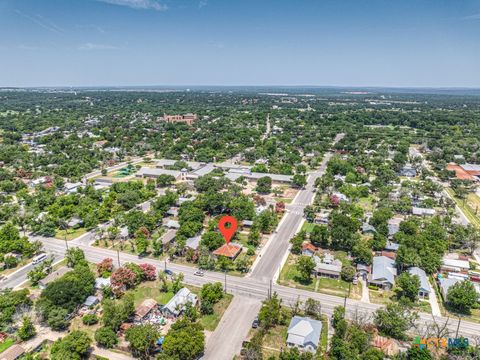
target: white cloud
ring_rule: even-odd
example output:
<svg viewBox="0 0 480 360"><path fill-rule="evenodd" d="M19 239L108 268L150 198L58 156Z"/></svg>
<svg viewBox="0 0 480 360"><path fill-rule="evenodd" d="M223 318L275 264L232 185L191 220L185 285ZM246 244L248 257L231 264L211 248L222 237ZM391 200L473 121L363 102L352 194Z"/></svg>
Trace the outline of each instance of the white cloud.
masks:
<svg viewBox="0 0 480 360"><path fill-rule="evenodd" d="M85 43L78 46L78 50L115 50L119 49L119 47L111 45L105 44L92 43L88 42L89 43Z"/></svg>
<svg viewBox="0 0 480 360"><path fill-rule="evenodd" d="M467 16L462 19L467 20L480 20L480 12L479 14L475 14L468 16Z"/></svg>
<svg viewBox="0 0 480 360"><path fill-rule="evenodd" d="M200 0L199 3L198 8L199 6L199 10L200 9L204 7L207 6L208 2L207 0Z"/></svg>
<svg viewBox="0 0 480 360"><path fill-rule="evenodd" d="M167 5L162 4L155 0L96 0L98 1L114 5L122 6L126 6L135 9L150 9L160 11L164 11L168 9Z"/></svg>
<svg viewBox="0 0 480 360"><path fill-rule="evenodd" d="M22 12L19 10L15 10L16 13L21 16L29 20L39 26L45 29L55 33L62 33L64 29L62 29L52 22L42 16L38 14L34 16L31 16Z"/></svg>

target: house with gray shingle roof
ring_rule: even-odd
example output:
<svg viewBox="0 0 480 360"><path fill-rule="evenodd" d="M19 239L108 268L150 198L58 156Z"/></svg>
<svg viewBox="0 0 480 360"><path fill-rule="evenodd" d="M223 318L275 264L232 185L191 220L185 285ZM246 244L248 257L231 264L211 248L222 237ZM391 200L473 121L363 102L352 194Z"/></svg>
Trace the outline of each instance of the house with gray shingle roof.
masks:
<svg viewBox="0 0 480 360"><path fill-rule="evenodd" d="M291 321L287 333L288 335L286 343L287 347L296 347L300 350L307 351L312 353L316 353L319 343L321 333L322 329L322 325L321 321L316 320L306 317L294 316Z"/></svg>
<svg viewBox="0 0 480 360"><path fill-rule="evenodd" d="M380 287L384 289L391 289L395 283L395 277L397 274L396 266L395 265L395 261L385 256L375 256L373 260L372 272L368 278L368 283Z"/></svg>
<svg viewBox="0 0 480 360"><path fill-rule="evenodd" d="M424 270L420 268L416 267L413 267L408 269L408 271L411 275L415 275L419 277L420 281L419 297L426 298L428 298L431 291L431 288L426 274Z"/></svg>

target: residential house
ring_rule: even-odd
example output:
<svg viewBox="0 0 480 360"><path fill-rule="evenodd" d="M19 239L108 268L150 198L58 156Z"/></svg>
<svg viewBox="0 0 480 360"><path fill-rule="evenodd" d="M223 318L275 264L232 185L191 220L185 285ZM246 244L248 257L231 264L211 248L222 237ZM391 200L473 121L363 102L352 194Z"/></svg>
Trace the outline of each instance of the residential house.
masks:
<svg viewBox="0 0 480 360"><path fill-rule="evenodd" d="M212 254L216 256L224 256L232 260L233 260L239 255L242 250L242 249L241 245L232 243L226 243L214 251L213 252Z"/></svg>
<svg viewBox="0 0 480 360"><path fill-rule="evenodd" d="M295 347L302 351L306 351L315 354L318 348L322 329L322 325L321 321L312 319L307 317L294 316L291 321L287 332L288 336L285 344L289 347Z"/></svg>
<svg viewBox="0 0 480 360"><path fill-rule="evenodd" d="M73 269L71 269L66 267L62 267L57 270L52 272L44 278L39 281L39 286L41 289L45 289L49 283L53 282L67 273Z"/></svg>
<svg viewBox="0 0 480 360"><path fill-rule="evenodd" d="M110 277L106 278L96 278L95 281L95 288L96 290L100 290L111 285L111 281Z"/></svg>
<svg viewBox="0 0 480 360"><path fill-rule="evenodd" d="M407 165L400 170L399 174L400 176L409 177L416 177L417 175L417 170L411 166Z"/></svg>
<svg viewBox="0 0 480 360"><path fill-rule="evenodd" d="M371 270L371 267L367 265L363 264L357 264L356 268L358 277L361 277L366 281Z"/></svg>
<svg viewBox="0 0 480 360"><path fill-rule="evenodd" d="M158 304L156 300L149 298L145 299L140 305L139 304L135 310L134 316L134 320L135 322L139 322L143 320Z"/></svg>
<svg viewBox="0 0 480 360"><path fill-rule="evenodd" d="M408 271L411 275L415 275L419 277L420 281L419 297L424 298L428 298L430 293L431 293L431 287L428 280L427 276L424 270L420 268L416 267L413 267L408 269Z"/></svg>
<svg viewBox="0 0 480 360"><path fill-rule="evenodd" d="M395 276L397 275L397 271L395 265L395 261L385 256L377 256L373 258L372 272L368 279L368 283L384 289L391 289L395 282Z"/></svg>
<svg viewBox="0 0 480 360"><path fill-rule="evenodd" d="M201 238L201 235L197 235L197 236L189 238L186 241L186 248L189 248L193 250L197 250L199 247L200 242Z"/></svg>
<svg viewBox="0 0 480 360"><path fill-rule="evenodd" d="M403 217L394 217L390 219L389 219L387 224L388 228L388 236L391 237L395 235L399 230L400 228L400 224L403 220Z"/></svg>
<svg viewBox="0 0 480 360"><path fill-rule="evenodd" d="M436 212L435 209L426 208L414 207L416 206L412 207L412 214L418 216L431 216L435 215Z"/></svg>
<svg viewBox="0 0 480 360"><path fill-rule="evenodd" d="M162 312L167 316L172 317L177 317L185 310L187 303L191 303L194 307L197 303L197 296L190 291L188 288L183 288L178 291L170 301L162 308Z"/></svg>
<svg viewBox="0 0 480 360"><path fill-rule="evenodd" d="M442 260L441 271L450 272L468 272L470 269L470 265L468 260L463 260L459 259L451 258L446 255Z"/></svg>
<svg viewBox="0 0 480 360"><path fill-rule="evenodd" d="M173 243L173 239L174 240L176 236L177 230L171 229L170 229L162 236L161 241L164 248L168 246Z"/></svg>
<svg viewBox="0 0 480 360"><path fill-rule="evenodd" d="M392 252L394 252L398 251L400 245L397 243L391 241L387 241L385 248L385 250Z"/></svg>
<svg viewBox="0 0 480 360"><path fill-rule="evenodd" d="M322 261L318 256L314 256L313 259L315 263L314 274L320 277L326 277L335 279L339 279L341 275L342 265L342 261L334 259L333 255L326 253Z"/></svg>
<svg viewBox="0 0 480 360"><path fill-rule="evenodd" d="M318 249L311 243L305 243L303 244L302 245L302 255L309 256L311 256L310 257L314 255Z"/></svg>
<svg viewBox="0 0 480 360"><path fill-rule="evenodd" d="M366 222L364 222L361 228L362 234L367 235L374 235L376 231L375 227L371 225Z"/></svg>
<svg viewBox="0 0 480 360"><path fill-rule="evenodd" d="M1 353L0 354L0 360L16 360L20 358L26 351L23 347L17 344L14 344L5 350Z"/></svg>
<svg viewBox="0 0 480 360"><path fill-rule="evenodd" d="M88 296L84 302L83 305L87 307L95 306L95 305L99 303L99 299L95 296Z"/></svg>
<svg viewBox="0 0 480 360"><path fill-rule="evenodd" d="M180 227L180 225L178 221L170 219L171 220L168 220L165 226L170 229L179 229Z"/></svg>
<svg viewBox="0 0 480 360"><path fill-rule="evenodd" d="M455 284L465 280L459 279L461 278L450 277L449 278L443 279L440 280L440 291L444 300L445 301L446 301L449 289Z"/></svg>

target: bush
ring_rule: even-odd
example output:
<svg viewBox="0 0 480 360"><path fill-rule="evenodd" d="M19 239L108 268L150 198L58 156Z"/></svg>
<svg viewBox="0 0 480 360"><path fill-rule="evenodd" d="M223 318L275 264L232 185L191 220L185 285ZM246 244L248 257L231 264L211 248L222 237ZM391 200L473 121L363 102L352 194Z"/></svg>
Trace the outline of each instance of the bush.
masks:
<svg viewBox="0 0 480 360"><path fill-rule="evenodd" d="M109 327L102 327L98 329L97 329L94 336L97 343L97 344L106 348L111 348L118 343L118 338L115 332Z"/></svg>
<svg viewBox="0 0 480 360"><path fill-rule="evenodd" d="M373 285L368 285L368 288L371 290L378 290L379 288L377 286Z"/></svg>
<svg viewBox="0 0 480 360"><path fill-rule="evenodd" d="M97 315L93 314L87 314L83 316L82 320L83 324L88 325L90 326L95 324L98 323L98 319Z"/></svg>
<svg viewBox="0 0 480 360"><path fill-rule="evenodd" d="M249 247L246 253L248 256L252 256L255 255L255 250L250 247Z"/></svg>

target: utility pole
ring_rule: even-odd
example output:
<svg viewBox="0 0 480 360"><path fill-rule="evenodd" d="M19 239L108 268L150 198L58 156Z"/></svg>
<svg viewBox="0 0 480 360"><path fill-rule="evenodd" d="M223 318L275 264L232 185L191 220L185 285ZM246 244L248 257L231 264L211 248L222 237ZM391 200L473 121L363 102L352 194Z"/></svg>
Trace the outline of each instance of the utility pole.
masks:
<svg viewBox="0 0 480 360"><path fill-rule="evenodd" d="M272 296L272 285L273 281L274 280L270 279L270 285L269 294L269 298L273 297Z"/></svg>
<svg viewBox="0 0 480 360"><path fill-rule="evenodd" d="M226 269L224 273L225 275L225 279L224 292L227 293L227 271Z"/></svg>
<svg viewBox="0 0 480 360"><path fill-rule="evenodd" d="M459 329L461 321L461 316L459 316L458 319L458 324L457 326L455 338L458 338Z"/></svg>
<svg viewBox="0 0 480 360"><path fill-rule="evenodd" d="M165 257L164 264L164 270L167 270L167 261Z"/></svg>
<svg viewBox="0 0 480 360"><path fill-rule="evenodd" d="M119 250L117 247L117 257L118 267L121 267L120 261L120 257Z"/></svg>

